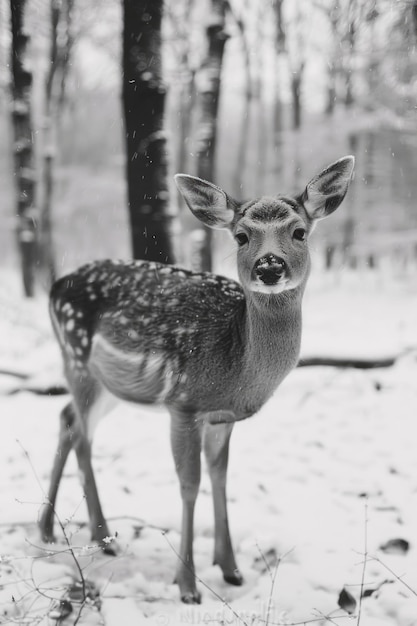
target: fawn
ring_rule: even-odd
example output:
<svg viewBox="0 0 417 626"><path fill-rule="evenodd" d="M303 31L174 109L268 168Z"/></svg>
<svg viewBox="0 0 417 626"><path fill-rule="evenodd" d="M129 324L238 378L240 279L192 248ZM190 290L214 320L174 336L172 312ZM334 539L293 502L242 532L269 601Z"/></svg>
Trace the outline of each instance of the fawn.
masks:
<svg viewBox="0 0 417 626"><path fill-rule="evenodd" d="M330 215L343 200L353 175L354 157L347 156L330 165L308 183L303 193L294 197L278 195L239 204L214 184L186 175L176 175L176 183L190 209L208 227L229 229L237 243L237 267L241 283L210 273L197 273L159 263L142 261L124 262L101 261L89 264L58 280L51 289L50 309L53 326L61 349L72 400L62 411L58 450L55 457L49 493L40 518L40 527L44 541L53 541L54 508L60 480L70 450L74 448L82 477L93 538L108 552L113 551L106 540L110 533L100 505L91 460L91 449L95 424L109 409L108 398L113 397L137 403L164 403L171 415L171 443L183 504L182 530L176 578L183 602L198 603L201 597L196 585L193 560L193 513L200 482L200 453L203 446L212 483L215 523L214 563L219 565L227 582L238 586L244 581L237 567L229 531L226 498L226 478L229 442L234 422L250 417L259 410L298 362L301 334L301 303L310 267L307 239L316 221Z"/></svg>

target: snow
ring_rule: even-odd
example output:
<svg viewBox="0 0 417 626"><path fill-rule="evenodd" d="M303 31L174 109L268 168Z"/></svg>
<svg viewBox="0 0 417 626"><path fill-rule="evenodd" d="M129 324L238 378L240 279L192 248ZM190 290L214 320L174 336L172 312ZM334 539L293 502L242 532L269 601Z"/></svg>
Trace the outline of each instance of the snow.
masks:
<svg viewBox="0 0 417 626"><path fill-rule="evenodd" d="M417 290L415 281L370 274L313 276L305 298L303 355L356 356L372 357L401 355L392 368L363 370L321 367L295 369L258 416L236 425L232 440L228 487L230 523L238 562L246 582L241 588L224 584L219 569L211 564L213 545L213 518L208 475L203 473L195 520L195 561L204 603L198 606L184 606L173 583L179 539L181 509L178 485L170 450L168 415L162 410L120 404L96 430L94 462L99 491L112 533L117 533L118 557L105 556L90 544L86 509L75 460L71 455L63 478L57 508L65 533L85 577L100 589L101 611L91 603L83 608L80 624L132 625L223 624L287 624L308 622L341 624L359 623L357 604L354 618L336 604L343 587L359 602L362 575L365 589L379 589L361 602L360 626L417 625L417 554L414 536L417 523L417 481L415 444L417 396ZM25 390L10 394L17 388L62 383L59 354L50 331L45 297L29 303L17 296L14 276L3 276L0 291L0 340L3 347L0 367L27 373L27 381L0 375L0 402L3 428L0 440L0 623L54 624L48 614L54 605L52 598L63 598L79 573L62 531L56 528L57 541L51 547L41 543L36 524L55 451L59 413L68 396L39 396ZM410 542L410 550L398 553L384 552L380 546L397 537ZM74 623L79 609L74 601L74 611L65 623ZM276 557L282 557L275 572Z"/></svg>

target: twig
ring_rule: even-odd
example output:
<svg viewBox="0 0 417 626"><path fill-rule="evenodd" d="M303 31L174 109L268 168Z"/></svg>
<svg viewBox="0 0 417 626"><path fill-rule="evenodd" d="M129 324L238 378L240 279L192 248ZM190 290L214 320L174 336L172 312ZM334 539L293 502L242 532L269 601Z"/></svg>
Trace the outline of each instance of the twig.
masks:
<svg viewBox="0 0 417 626"><path fill-rule="evenodd" d="M265 622L266 626L269 626L270 622L269 619L272 606L272 601L274 588L279 566L283 559L287 556L292 552L294 548L292 548L283 555L277 558L274 569L273 574L271 571L269 565L264 557L263 557L269 573L271 577L271 585L267 608L266 620ZM260 551L262 556L263 556L262 552Z"/></svg>
<svg viewBox="0 0 417 626"><path fill-rule="evenodd" d="M365 496L365 508L364 512L365 516L364 535L364 557L361 580L359 602L358 606L357 621L357 626L360 626L361 615L363 595L364 588L365 574L368 555L368 498L369 497Z"/></svg>
<svg viewBox="0 0 417 626"><path fill-rule="evenodd" d="M258 543L256 543L256 547L262 559L269 574L272 580L272 572L263 552L260 547Z"/></svg>
<svg viewBox="0 0 417 626"><path fill-rule="evenodd" d="M131 515L120 515L118 516L108 517L106 521L112 522L110 521L121 520L133 521L137 522L143 526L143 528L149 528L157 530L163 533L168 533L171 529L169 528L147 523L141 518Z"/></svg>
<svg viewBox="0 0 417 626"><path fill-rule="evenodd" d="M273 575L271 579L271 586L268 601L266 619L266 626L269 626L269 621L272 604L272 600L275 583L279 565L281 561L281 557L279 557L276 562Z"/></svg>
<svg viewBox="0 0 417 626"><path fill-rule="evenodd" d="M45 499L52 508L55 517L59 525L69 552L72 558L80 578L82 590L82 597L83 599L79 609L78 614L74 621L74 626L78 624L87 599L86 588L86 583L82 569L66 532L65 527L58 514L50 501L43 488L29 454L20 441L16 440L18 444L21 448L31 468L36 481Z"/></svg>
<svg viewBox="0 0 417 626"><path fill-rule="evenodd" d="M370 560L373 560L379 563L388 571L393 575L395 579L402 583L413 595L417 597L417 592L403 580L401 576L399 576L387 565L382 560L375 556L370 556Z"/></svg>
<svg viewBox="0 0 417 626"><path fill-rule="evenodd" d="M332 619L352 619L352 615L345 615L347 614L339 615L334 615L331 619L330 614L326 615L319 612L321 617L312 618L308 619L304 619L300 621L292 622L285 621L285 626L305 626L308 624L312 624L324 619L328 621ZM270 626L282 626L282 622L279 623L275 622L270 622Z"/></svg>
<svg viewBox="0 0 417 626"><path fill-rule="evenodd" d="M319 616L320 619L325 619L325 621L335 625L335 626L339 626L337 624L331 616L331 614L326 615L319 610L318 609L314 609ZM335 617L337 616L332 616ZM348 616L351 617L353 616Z"/></svg>

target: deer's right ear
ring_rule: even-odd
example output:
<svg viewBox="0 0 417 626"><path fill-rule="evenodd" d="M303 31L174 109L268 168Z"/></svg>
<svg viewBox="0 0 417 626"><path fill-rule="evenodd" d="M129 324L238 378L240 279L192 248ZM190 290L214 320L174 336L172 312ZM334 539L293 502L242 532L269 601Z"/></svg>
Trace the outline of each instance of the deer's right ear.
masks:
<svg viewBox="0 0 417 626"><path fill-rule="evenodd" d="M302 201L307 212L310 218L314 220L325 218L338 208L345 196L353 176L353 173L355 160L353 156L346 156L331 164L309 182L302 196Z"/></svg>
<svg viewBox="0 0 417 626"><path fill-rule="evenodd" d="M215 185L199 178L183 174L178 174L174 177L175 182L185 201L192 212L199 220L207 226L212 228L219 229L229 228L233 220L234 216L233 206L225 192Z"/></svg>

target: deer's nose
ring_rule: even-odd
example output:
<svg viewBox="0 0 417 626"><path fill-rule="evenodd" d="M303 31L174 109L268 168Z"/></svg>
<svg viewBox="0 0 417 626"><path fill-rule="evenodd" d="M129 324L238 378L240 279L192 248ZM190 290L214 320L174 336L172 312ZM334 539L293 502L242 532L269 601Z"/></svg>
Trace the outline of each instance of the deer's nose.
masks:
<svg viewBox="0 0 417 626"><path fill-rule="evenodd" d="M256 263L254 269L256 277L267 285L276 285L286 272L286 264L283 259L271 253L260 258Z"/></svg>

